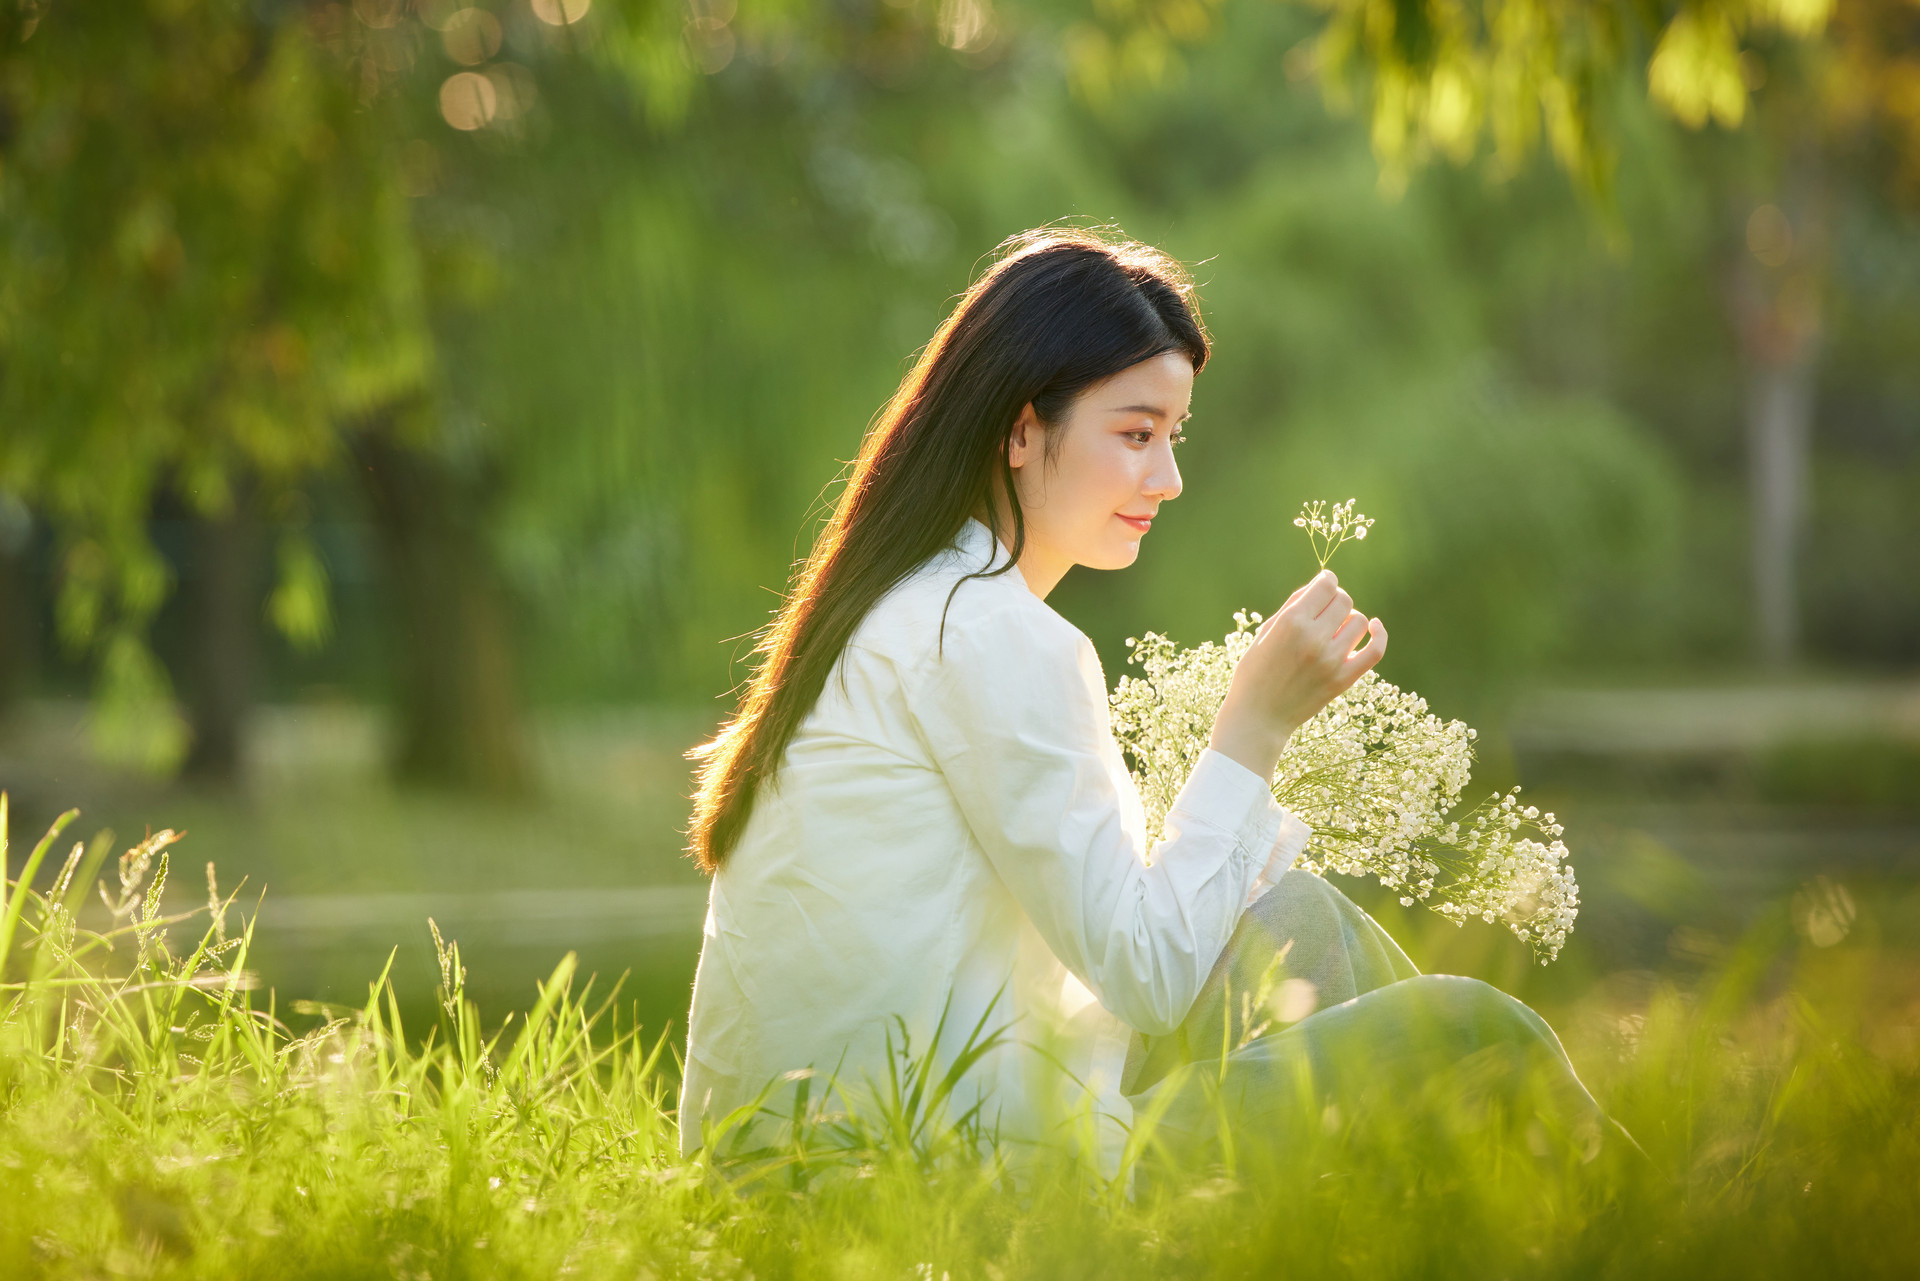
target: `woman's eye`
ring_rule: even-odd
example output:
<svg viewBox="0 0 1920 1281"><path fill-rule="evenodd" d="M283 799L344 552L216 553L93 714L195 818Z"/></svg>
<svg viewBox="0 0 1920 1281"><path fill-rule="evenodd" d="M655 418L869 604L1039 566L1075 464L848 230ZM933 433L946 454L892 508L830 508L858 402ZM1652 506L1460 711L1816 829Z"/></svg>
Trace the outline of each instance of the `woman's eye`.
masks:
<svg viewBox="0 0 1920 1281"><path fill-rule="evenodd" d="M1186 435L1182 432L1176 432L1170 438L1170 445L1176 447L1185 443L1187 439Z"/></svg>
<svg viewBox="0 0 1920 1281"><path fill-rule="evenodd" d="M1142 429L1126 433L1130 438L1142 445L1152 444L1153 429Z"/></svg>

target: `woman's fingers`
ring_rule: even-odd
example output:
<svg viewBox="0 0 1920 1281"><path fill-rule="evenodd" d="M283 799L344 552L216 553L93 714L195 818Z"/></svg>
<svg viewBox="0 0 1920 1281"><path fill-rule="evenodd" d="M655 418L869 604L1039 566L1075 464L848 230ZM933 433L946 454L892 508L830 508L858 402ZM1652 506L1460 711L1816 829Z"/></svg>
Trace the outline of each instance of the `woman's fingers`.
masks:
<svg viewBox="0 0 1920 1281"><path fill-rule="evenodd" d="M1276 615L1297 604L1316 580L1311 579L1292 592Z"/></svg>
<svg viewBox="0 0 1920 1281"><path fill-rule="evenodd" d="M1283 616L1296 607L1303 597L1314 584L1317 578L1294 590L1280 608L1267 615L1256 628L1254 634L1256 642L1263 640L1280 622Z"/></svg>
<svg viewBox="0 0 1920 1281"><path fill-rule="evenodd" d="M1339 593L1338 580L1332 572L1324 569L1292 596L1283 611L1295 609L1304 620L1318 618Z"/></svg>
<svg viewBox="0 0 1920 1281"><path fill-rule="evenodd" d="M1348 688L1366 672L1372 669L1385 654L1388 638L1386 630L1377 618L1366 621L1366 630L1369 636L1368 643L1362 648L1351 653L1343 663L1340 670L1340 685L1342 690Z"/></svg>
<svg viewBox="0 0 1920 1281"><path fill-rule="evenodd" d="M1345 619L1337 629L1329 643L1328 652L1341 660L1347 659L1359 644L1362 636L1368 632L1370 619L1359 611L1350 609Z"/></svg>

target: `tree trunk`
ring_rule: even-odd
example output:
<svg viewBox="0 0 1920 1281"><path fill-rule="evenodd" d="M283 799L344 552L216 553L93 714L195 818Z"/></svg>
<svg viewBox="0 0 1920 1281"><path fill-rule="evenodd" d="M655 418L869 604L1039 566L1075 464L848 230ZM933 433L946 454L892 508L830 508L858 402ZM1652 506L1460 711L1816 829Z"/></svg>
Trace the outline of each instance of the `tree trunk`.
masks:
<svg viewBox="0 0 1920 1281"><path fill-rule="evenodd" d="M262 601L259 533L248 496L241 495L226 516L193 520L191 577L185 597L190 610L186 689L192 738L183 773L202 782L231 786L240 780L244 758L245 723L252 706L259 647Z"/></svg>
<svg viewBox="0 0 1920 1281"><path fill-rule="evenodd" d="M36 660L37 622L31 579L32 519L23 505L0 494L0 712L7 710L23 691Z"/></svg>
<svg viewBox="0 0 1920 1281"><path fill-rule="evenodd" d="M1750 530L1756 637L1759 656L1767 666L1784 667L1794 662L1800 647L1798 564L1808 502L1811 427L1816 366L1810 350L1789 362L1755 366L1748 372L1746 409L1751 501Z"/></svg>
<svg viewBox="0 0 1920 1281"><path fill-rule="evenodd" d="M1744 244L1734 276L1733 311L1746 371L1745 420L1749 467L1750 548L1756 653L1765 665L1785 668L1798 658L1801 638L1798 563L1809 506L1812 432L1821 330L1821 297L1826 271L1825 203L1817 148L1802 140L1788 164L1779 204L1766 203L1741 209Z"/></svg>
<svg viewBox="0 0 1920 1281"><path fill-rule="evenodd" d="M441 458L395 444L385 430L362 433L354 446L384 564L395 660L396 774L405 781L498 793L521 793L530 785L513 674L511 628L503 590L495 574L480 521L484 497Z"/></svg>

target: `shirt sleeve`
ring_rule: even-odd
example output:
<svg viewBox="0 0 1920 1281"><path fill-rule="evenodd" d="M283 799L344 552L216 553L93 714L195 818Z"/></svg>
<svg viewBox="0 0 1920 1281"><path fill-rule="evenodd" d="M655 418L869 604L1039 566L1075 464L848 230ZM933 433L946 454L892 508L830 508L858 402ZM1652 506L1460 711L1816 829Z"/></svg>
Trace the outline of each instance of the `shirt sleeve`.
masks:
<svg viewBox="0 0 1920 1281"><path fill-rule="evenodd" d="M964 619L956 608L937 655L928 658L907 693L911 711L977 842L1056 956L1120 1019L1149 1035L1171 1032L1183 1019L1275 854L1294 860L1279 843L1288 816L1256 773L1211 750L1204 751L1167 817L1163 837L1148 864L1139 797L1110 727L1104 678L1090 642L1059 617L1003 606Z"/></svg>
<svg viewBox="0 0 1920 1281"><path fill-rule="evenodd" d="M1283 809L1283 823L1264 867L1250 889L1247 902L1248 907L1276 883L1283 874L1294 866L1311 836L1311 829L1293 813Z"/></svg>

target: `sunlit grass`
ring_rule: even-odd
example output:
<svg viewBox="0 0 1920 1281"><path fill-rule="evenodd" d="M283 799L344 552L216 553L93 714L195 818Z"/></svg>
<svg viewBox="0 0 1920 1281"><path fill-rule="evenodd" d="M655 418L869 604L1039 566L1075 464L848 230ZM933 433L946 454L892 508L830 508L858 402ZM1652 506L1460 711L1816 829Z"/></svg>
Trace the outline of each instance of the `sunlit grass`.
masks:
<svg viewBox="0 0 1920 1281"><path fill-rule="evenodd" d="M1795 947L1781 922L1767 919L1706 983L1590 998L1567 1022L1576 1059L1602 1101L1636 1139L1580 1151L1472 1120L1407 1129L1366 1117L1308 1116L1278 1154L1244 1134L1232 1162L1186 1170L1147 1157L1129 1186L1105 1184L1068 1154L1026 1162L1017 1178L940 1128L878 1119L837 1129L840 1140L773 1162L681 1161L672 1115L674 1053L562 961L525 1015L491 1025L466 997L457 946L443 949L441 999L431 1026L408 1026L388 974L373 975L363 1003L283 1009L249 984L254 928L223 898L184 916L161 906L200 898L161 832L123 857L109 924L83 930L72 915L107 851L81 849L64 865L51 838L8 885L0 941L12 930L0 1001L0 1276L748 1277L1033 1278L1144 1276L1564 1276L1903 1274L1920 1262L1912 1221L1920 1181L1915 1029L1871 1005L1874 956L1867 949ZM46 890L30 889L39 863L66 869Z"/></svg>

